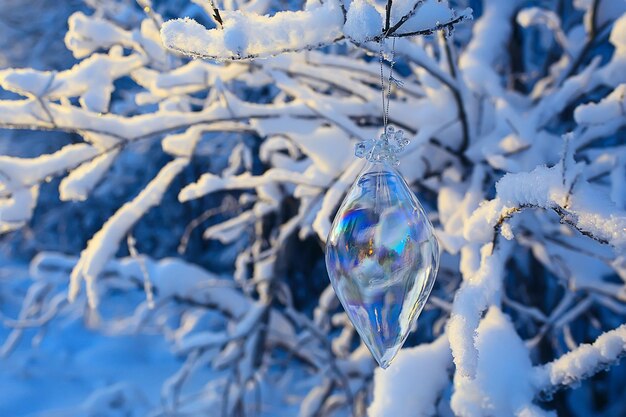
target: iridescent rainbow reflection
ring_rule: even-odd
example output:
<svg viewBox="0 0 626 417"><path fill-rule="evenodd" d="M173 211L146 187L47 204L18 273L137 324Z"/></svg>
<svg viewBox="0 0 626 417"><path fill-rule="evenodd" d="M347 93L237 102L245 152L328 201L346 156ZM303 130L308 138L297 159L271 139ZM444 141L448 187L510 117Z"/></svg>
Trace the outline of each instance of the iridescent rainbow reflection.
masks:
<svg viewBox="0 0 626 417"><path fill-rule="evenodd" d="M348 193L335 218L326 245L326 263L331 282L346 312L360 335L381 367L386 368L404 343L413 324L424 306L434 283L439 261L439 248L432 227L419 203L398 171L385 162L369 163L366 166Z"/></svg>

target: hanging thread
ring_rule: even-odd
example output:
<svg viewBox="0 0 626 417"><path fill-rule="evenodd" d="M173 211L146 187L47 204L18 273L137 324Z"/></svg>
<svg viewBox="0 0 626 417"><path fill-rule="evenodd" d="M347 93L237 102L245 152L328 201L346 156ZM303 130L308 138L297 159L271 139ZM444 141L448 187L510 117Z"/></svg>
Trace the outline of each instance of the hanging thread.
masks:
<svg viewBox="0 0 626 417"><path fill-rule="evenodd" d="M383 131L378 139L371 139L360 142L355 145L355 156L375 162L380 161L388 161L395 165L399 164L398 156L400 152L409 142L402 130L396 130L393 126L389 126L389 112L391 97L392 82L400 87L401 82L393 77L393 70L395 62L395 38L392 39L389 74L387 80L387 87L385 87L384 64L384 55L383 50L386 37L383 37L380 41L380 49L379 53L381 90L383 121Z"/></svg>
<svg viewBox="0 0 626 417"><path fill-rule="evenodd" d="M386 37L383 37L380 42L380 49L379 53L380 69L381 91L383 118L383 127L385 132L387 130L389 115L389 108L391 93L391 83L396 81L393 77L393 69L395 62L395 38L392 38L392 45L391 56L389 61L390 65L388 80L387 85L387 89L385 89L384 70L384 54L383 50Z"/></svg>

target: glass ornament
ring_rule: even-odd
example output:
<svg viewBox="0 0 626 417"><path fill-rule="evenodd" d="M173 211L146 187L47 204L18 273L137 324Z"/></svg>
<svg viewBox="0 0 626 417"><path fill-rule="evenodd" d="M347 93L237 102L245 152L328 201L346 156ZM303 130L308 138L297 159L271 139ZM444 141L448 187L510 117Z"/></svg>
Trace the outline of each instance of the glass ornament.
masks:
<svg viewBox="0 0 626 417"><path fill-rule="evenodd" d="M409 332L424 306L434 284L439 262L439 248L432 226L419 202L398 170L398 154L409 142L403 137L403 133L389 126L379 139L359 143L354 154L367 159L366 165L358 176L341 205L333 222L326 244L326 263L331 283L349 318L374 357L382 368L387 368L407 338Z"/></svg>

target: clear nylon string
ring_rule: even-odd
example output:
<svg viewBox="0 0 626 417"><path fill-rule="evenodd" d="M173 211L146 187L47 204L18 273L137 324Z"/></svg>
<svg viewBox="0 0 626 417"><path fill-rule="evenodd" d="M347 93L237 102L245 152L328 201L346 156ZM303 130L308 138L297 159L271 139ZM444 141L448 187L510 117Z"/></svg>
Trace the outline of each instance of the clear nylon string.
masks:
<svg viewBox="0 0 626 417"><path fill-rule="evenodd" d="M390 68L387 83L387 91L385 91L384 68L384 55L383 50L385 38L380 40L380 50L379 54L380 66L381 93L382 103L384 132L386 132L389 118L389 108L391 92L391 85L393 80L393 69L395 62L395 38L392 38L392 47L390 61Z"/></svg>

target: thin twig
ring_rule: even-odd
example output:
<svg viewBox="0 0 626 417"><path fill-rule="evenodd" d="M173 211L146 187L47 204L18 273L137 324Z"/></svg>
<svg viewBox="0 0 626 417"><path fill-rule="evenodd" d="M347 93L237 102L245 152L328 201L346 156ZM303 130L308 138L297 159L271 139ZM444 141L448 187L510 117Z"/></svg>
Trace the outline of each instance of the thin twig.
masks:
<svg viewBox="0 0 626 417"><path fill-rule="evenodd" d="M372 40L377 42L381 39L385 37L401 37L424 36L431 35L438 31L451 29L455 25L459 23L468 19L468 16L462 15L442 24L438 24L431 28L415 31L402 33L398 33L397 30L393 31L390 27L389 33L383 33L373 38Z"/></svg>
<svg viewBox="0 0 626 417"><path fill-rule="evenodd" d="M387 0L385 12L385 25L383 29L383 34L385 34L386 35L389 31L390 27L390 23L392 6L392 1L394 0Z"/></svg>
<svg viewBox="0 0 626 417"><path fill-rule="evenodd" d="M457 82L455 88L448 86L456 102L462 129L462 141L459 147L459 154L463 154L469 145L469 127L467 115L464 103L458 83L460 82L457 72L456 66L450 45L450 43L447 37L443 36L443 41L446 53L446 56L449 69L452 76Z"/></svg>

